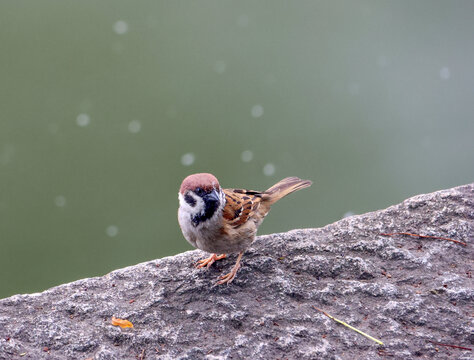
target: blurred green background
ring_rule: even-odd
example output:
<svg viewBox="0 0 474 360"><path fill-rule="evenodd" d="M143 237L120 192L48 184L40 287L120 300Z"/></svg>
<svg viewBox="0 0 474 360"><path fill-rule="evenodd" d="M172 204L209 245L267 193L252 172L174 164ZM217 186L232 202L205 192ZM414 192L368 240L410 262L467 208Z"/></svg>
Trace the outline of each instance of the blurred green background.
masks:
<svg viewBox="0 0 474 360"><path fill-rule="evenodd" d="M192 172L213 172L224 187L243 187L262 191L285 176L297 176L313 180L314 186L285 199L274 208L261 227L260 235L303 227L319 227L343 217L387 207L410 196L474 181L474 20L474 1L268 1L85 1L1 1L0 7L0 297L39 290L80 278L100 275L121 267L191 249L180 233L176 218L178 189L182 179Z"/></svg>

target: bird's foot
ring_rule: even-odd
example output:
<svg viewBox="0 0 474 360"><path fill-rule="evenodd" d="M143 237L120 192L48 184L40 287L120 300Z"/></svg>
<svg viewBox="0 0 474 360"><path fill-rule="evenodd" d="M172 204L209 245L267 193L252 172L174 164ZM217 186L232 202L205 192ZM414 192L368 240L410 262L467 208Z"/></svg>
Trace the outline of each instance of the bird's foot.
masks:
<svg viewBox="0 0 474 360"><path fill-rule="evenodd" d="M211 256L205 259L199 260L195 265L195 267L199 269L200 268L207 267L209 268L215 261L226 258L226 254L216 255L218 254L212 254Z"/></svg>
<svg viewBox="0 0 474 360"><path fill-rule="evenodd" d="M229 284L232 282L235 277L237 272L240 267L240 265L238 266L234 266L231 271L227 274L219 277L219 281L216 282L216 285Z"/></svg>
<svg viewBox="0 0 474 360"><path fill-rule="evenodd" d="M237 272L240 268L240 261L242 257L243 253L244 252L241 252L238 257L236 263L229 273L225 275L218 277L219 281L216 282L216 285L229 284L233 281L237 273Z"/></svg>

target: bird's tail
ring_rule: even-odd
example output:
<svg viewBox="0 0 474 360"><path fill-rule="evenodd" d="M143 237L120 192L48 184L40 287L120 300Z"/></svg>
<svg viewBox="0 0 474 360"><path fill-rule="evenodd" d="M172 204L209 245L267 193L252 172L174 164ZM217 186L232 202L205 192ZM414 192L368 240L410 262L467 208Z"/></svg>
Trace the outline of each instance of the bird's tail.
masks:
<svg viewBox="0 0 474 360"><path fill-rule="evenodd" d="M265 196L265 200L267 200L270 205L274 203L287 195L291 193L311 186L312 182L309 180L303 180L297 177L288 177L283 179L274 185L264 192Z"/></svg>

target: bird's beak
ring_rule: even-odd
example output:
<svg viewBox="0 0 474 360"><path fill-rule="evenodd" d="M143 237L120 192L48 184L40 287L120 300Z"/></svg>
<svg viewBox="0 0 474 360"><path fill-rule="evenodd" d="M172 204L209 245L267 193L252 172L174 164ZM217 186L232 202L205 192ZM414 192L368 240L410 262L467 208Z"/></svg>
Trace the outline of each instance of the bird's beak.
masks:
<svg viewBox="0 0 474 360"><path fill-rule="evenodd" d="M220 198L218 192L214 189L209 193L205 195L206 200L208 201L215 202L219 202L220 200Z"/></svg>

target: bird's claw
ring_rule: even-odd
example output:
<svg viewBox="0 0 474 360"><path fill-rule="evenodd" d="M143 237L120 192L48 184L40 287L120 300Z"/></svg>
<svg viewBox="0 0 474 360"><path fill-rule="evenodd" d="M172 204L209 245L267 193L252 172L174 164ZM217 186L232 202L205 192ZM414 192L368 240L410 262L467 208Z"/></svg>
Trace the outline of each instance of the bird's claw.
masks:
<svg viewBox="0 0 474 360"><path fill-rule="evenodd" d="M233 281L240 267L240 264L236 264L236 266L234 266L230 272L225 275L223 275L218 278L220 280L216 282L216 285L229 284Z"/></svg>
<svg viewBox="0 0 474 360"><path fill-rule="evenodd" d="M222 259L226 257L226 254L216 255L218 254L213 254L209 257L204 259L199 260L195 265L195 267L199 269L205 267L209 268L216 260L218 260Z"/></svg>

